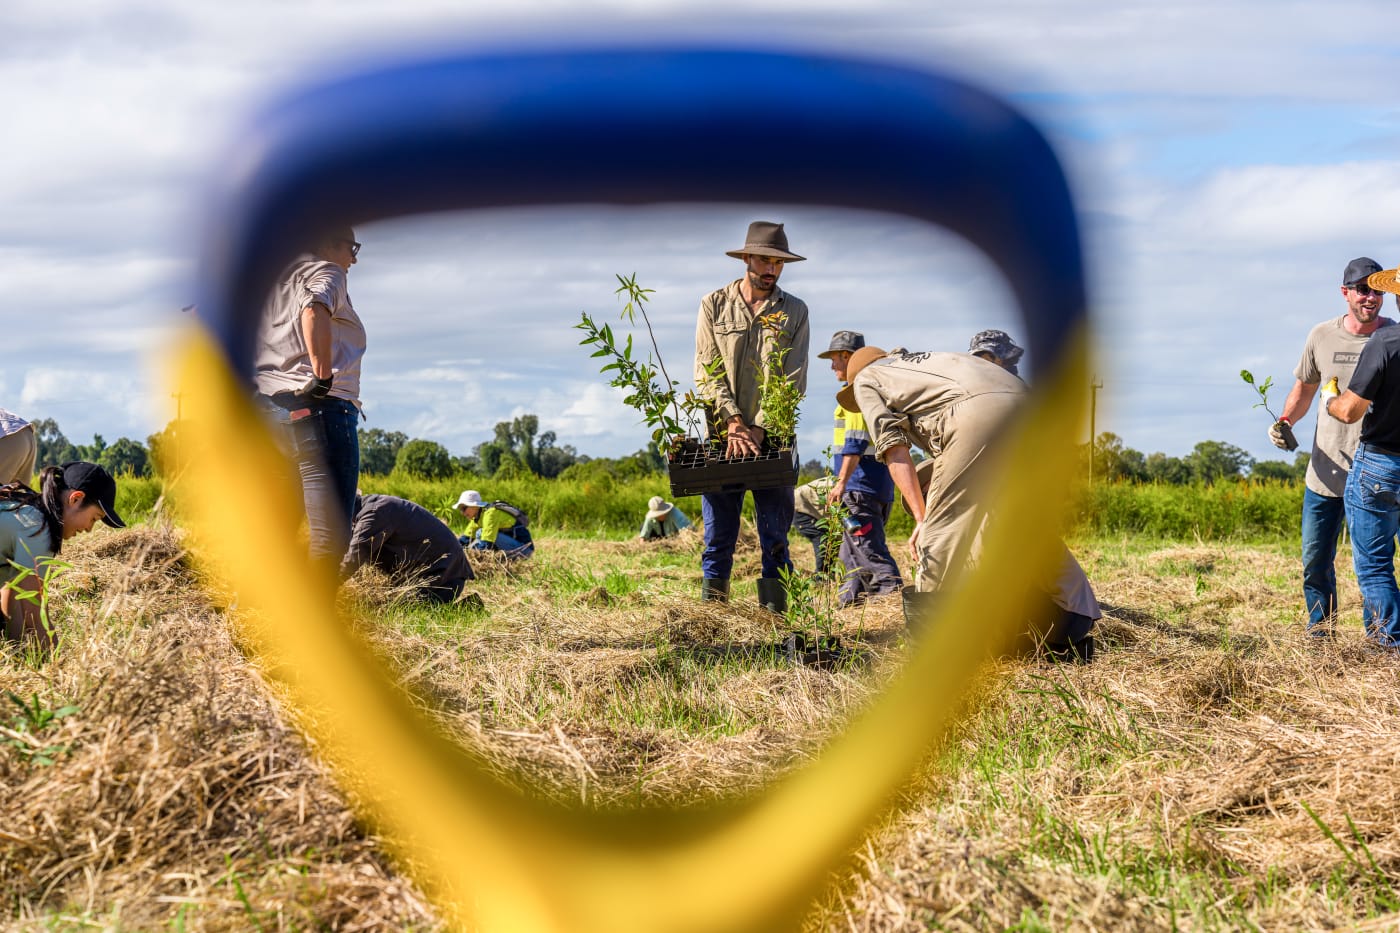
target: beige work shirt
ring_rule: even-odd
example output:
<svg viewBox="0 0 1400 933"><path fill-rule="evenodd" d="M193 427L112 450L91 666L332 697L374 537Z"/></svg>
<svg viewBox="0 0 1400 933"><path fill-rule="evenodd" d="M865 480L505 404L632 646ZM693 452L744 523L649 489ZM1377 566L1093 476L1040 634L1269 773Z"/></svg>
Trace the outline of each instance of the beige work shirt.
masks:
<svg viewBox="0 0 1400 933"><path fill-rule="evenodd" d="M790 348L784 362L785 373L805 396L810 332L807 307L803 301L775 287L771 296L751 310L740 293L740 279L727 286L708 295L701 302L697 324L694 375L698 394L710 402L720 423L737 414L750 426L765 427L764 417L760 409L763 362L773 348ZM777 333L769 332L758 318L781 311L786 317ZM706 364L717 358L723 361L723 371L714 380L706 376Z"/></svg>
<svg viewBox="0 0 1400 933"><path fill-rule="evenodd" d="M255 359L255 381L259 392L268 395L302 390L314 376L301 324L301 311L312 304L321 304L331 312L333 384L329 397L347 400L359 406L361 363L367 345L365 329L350 300L346 271L338 265L305 253L289 266L277 288L270 295L261 321Z"/></svg>
<svg viewBox="0 0 1400 933"><path fill-rule="evenodd" d="M1309 332L1300 361L1294 371L1295 379L1305 384L1320 385L1335 377L1342 392L1346 390L1355 370L1360 355L1371 335L1352 334L1345 329L1346 314L1318 324ZM1306 487L1319 495L1336 498L1342 497L1362 428L1362 420L1349 424L1325 415L1319 405L1314 441L1305 479ZM1381 318L1381 328L1390 325L1391 321Z"/></svg>
<svg viewBox="0 0 1400 933"><path fill-rule="evenodd" d="M1023 395L1028 391L1025 383L996 364L964 353L934 352L903 352L874 362L859 372L851 385L871 436L876 456L884 462L886 452L894 446L919 447L932 455L944 446L943 432L945 416L950 407L968 398L991 394Z"/></svg>

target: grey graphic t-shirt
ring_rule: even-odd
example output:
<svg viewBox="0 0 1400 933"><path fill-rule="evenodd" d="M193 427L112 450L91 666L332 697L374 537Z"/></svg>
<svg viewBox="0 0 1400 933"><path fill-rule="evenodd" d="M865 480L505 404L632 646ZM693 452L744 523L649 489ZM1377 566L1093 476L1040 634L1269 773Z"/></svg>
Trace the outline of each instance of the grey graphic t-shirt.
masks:
<svg viewBox="0 0 1400 933"><path fill-rule="evenodd" d="M1351 378L1362 349L1371 335L1353 335L1344 328L1344 316L1318 324L1309 333L1300 361L1294 372L1295 379L1308 384L1324 384L1333 377L1337 378L1340 389L1345 390ZM1306 481L1307 487L1317 494L1332 497L1342 497L1361 429L1361 421L1349 425L1326 415L1321 406L1319 394L1316 419L1317 426ZM1382 319L1382 327L1392 323L1387 319Z"/></svg>

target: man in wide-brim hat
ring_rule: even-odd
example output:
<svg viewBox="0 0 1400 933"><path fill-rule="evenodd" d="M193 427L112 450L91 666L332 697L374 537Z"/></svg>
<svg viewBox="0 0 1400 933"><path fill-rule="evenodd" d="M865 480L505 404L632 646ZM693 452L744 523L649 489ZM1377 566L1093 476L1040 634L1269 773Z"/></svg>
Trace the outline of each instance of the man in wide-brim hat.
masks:
<svg viewBox="0 0 1400 933"><path fill-rule="evenodd" d="M782 369L800 393L805 393L809 336L808 310L805 303L776 285L785 265L805 259L790 250L783 224L769 221L751 222L743 246L725 253L745 263L745 275L702 299L697 322L694 376L698 394L708 401L711 434L719 430L724 436L727 457L757 455L762 451L766 429L760 405L763 373L770 353L786 351ZM794 487L752 490L762 559L759 601L777 610L785 610L786 600L779 578L783 568L792 569L786 541L794 513ZM738 537L740 513L746 489L704 494L702 506L705 546L702 556L702 598L723 600L728 597L734 547Z"/></svg>
<svg viewBox="0 0 1400 933"><path fill-rule="evenodd" d="M992 506L988 477L1000 434L1024 402L1027 385L999 365L969 354L936 352L890 354L869 345L854 352L847 364L848 386L836 395L841 407L863 413L877 456L885 462L916 523L909 543L919 561L914 589L921 595L936 593L975 559L979 538ZM1033 582L1046 601L1032 613L1031 633L1045 642L1046 651L1057 657L1089 659L1093 654L1092 626L1102 613L1082 570L1072 579L1060 579L1058 570ZM924 492L910 453L915 445L933 456ZM906 586L906 606L918 604ZM998 515L997 521L1014 520L1014 516ZM917 608L908 617L918 620Z"/></svg>

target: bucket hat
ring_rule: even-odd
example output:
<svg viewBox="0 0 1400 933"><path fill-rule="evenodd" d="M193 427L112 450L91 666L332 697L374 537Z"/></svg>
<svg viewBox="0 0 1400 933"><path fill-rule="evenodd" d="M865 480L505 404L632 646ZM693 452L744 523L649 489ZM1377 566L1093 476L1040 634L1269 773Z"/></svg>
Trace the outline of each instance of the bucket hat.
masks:
<svg viewBox="0 0 1400 933"><path fill-rule="evenodd" d="M474 490L466 490L461 495L454 508L459 509L463 507L484 507L486 504L481 497L478 491Z"/></svg>
<svg viewBox="0 0 1400 933"><path fill-rule="evenodd" d="M887 356L887 352L875 346L865 346L855 351L847 364L847 376L848 384L837 393L836 399L844 410L855 412L860 410L854 395L853 384L859 373L870 364Z"/></svg>
<svg viewBox="0 0 1400 933"><path fill-rule="evenodd" d="M866 342L863 334L848 330L842 330L835 333L827 350L818 354L818 359L829 359L839 352L853 352L865 346Z"/></svg>
<svg viewBox="0 0 1400 933"><path fill-rule="evenodd" d="M649 499L647 517L658 520L664 518L672 510L673 505L667 502L660 496L654 496Z"/></svg>
<svg viewBox="0 0 1400 933"><path fill-rule="evenodd" d="M725 252L728 256L740 259L746 254L764 256L781 259L787 262L803 261L805 257L790 252L783 224L765 221L754 221L749 226L745 244L742 248Z"/></svg>
<svg viewBox="0 0 1400 933"><path fill-rule="evenodd" d="M1006 332L1001 330L992 329L981 331L974 335L970 342L968 352L975 355L980 352L988 353L998 359L1006 369L1014 375L1018 375L1018 363L1024 353L1023 348L1016 344Z"/></svg>

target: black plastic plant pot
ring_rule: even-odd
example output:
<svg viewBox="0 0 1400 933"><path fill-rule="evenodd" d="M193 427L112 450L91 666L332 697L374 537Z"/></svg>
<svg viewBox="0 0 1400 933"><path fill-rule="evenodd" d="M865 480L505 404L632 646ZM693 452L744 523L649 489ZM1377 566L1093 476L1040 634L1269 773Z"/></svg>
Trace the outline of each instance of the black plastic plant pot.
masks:
<svg viewBox="0 0 1400 933"><path fill-rule="evenodd" d="M723 447L703 443L689 438L667 457L671 495L675 497L697 495L706 493L796 486L800 464L796 446L765 448L761 454L731 458L723 457Z"/></svg>

